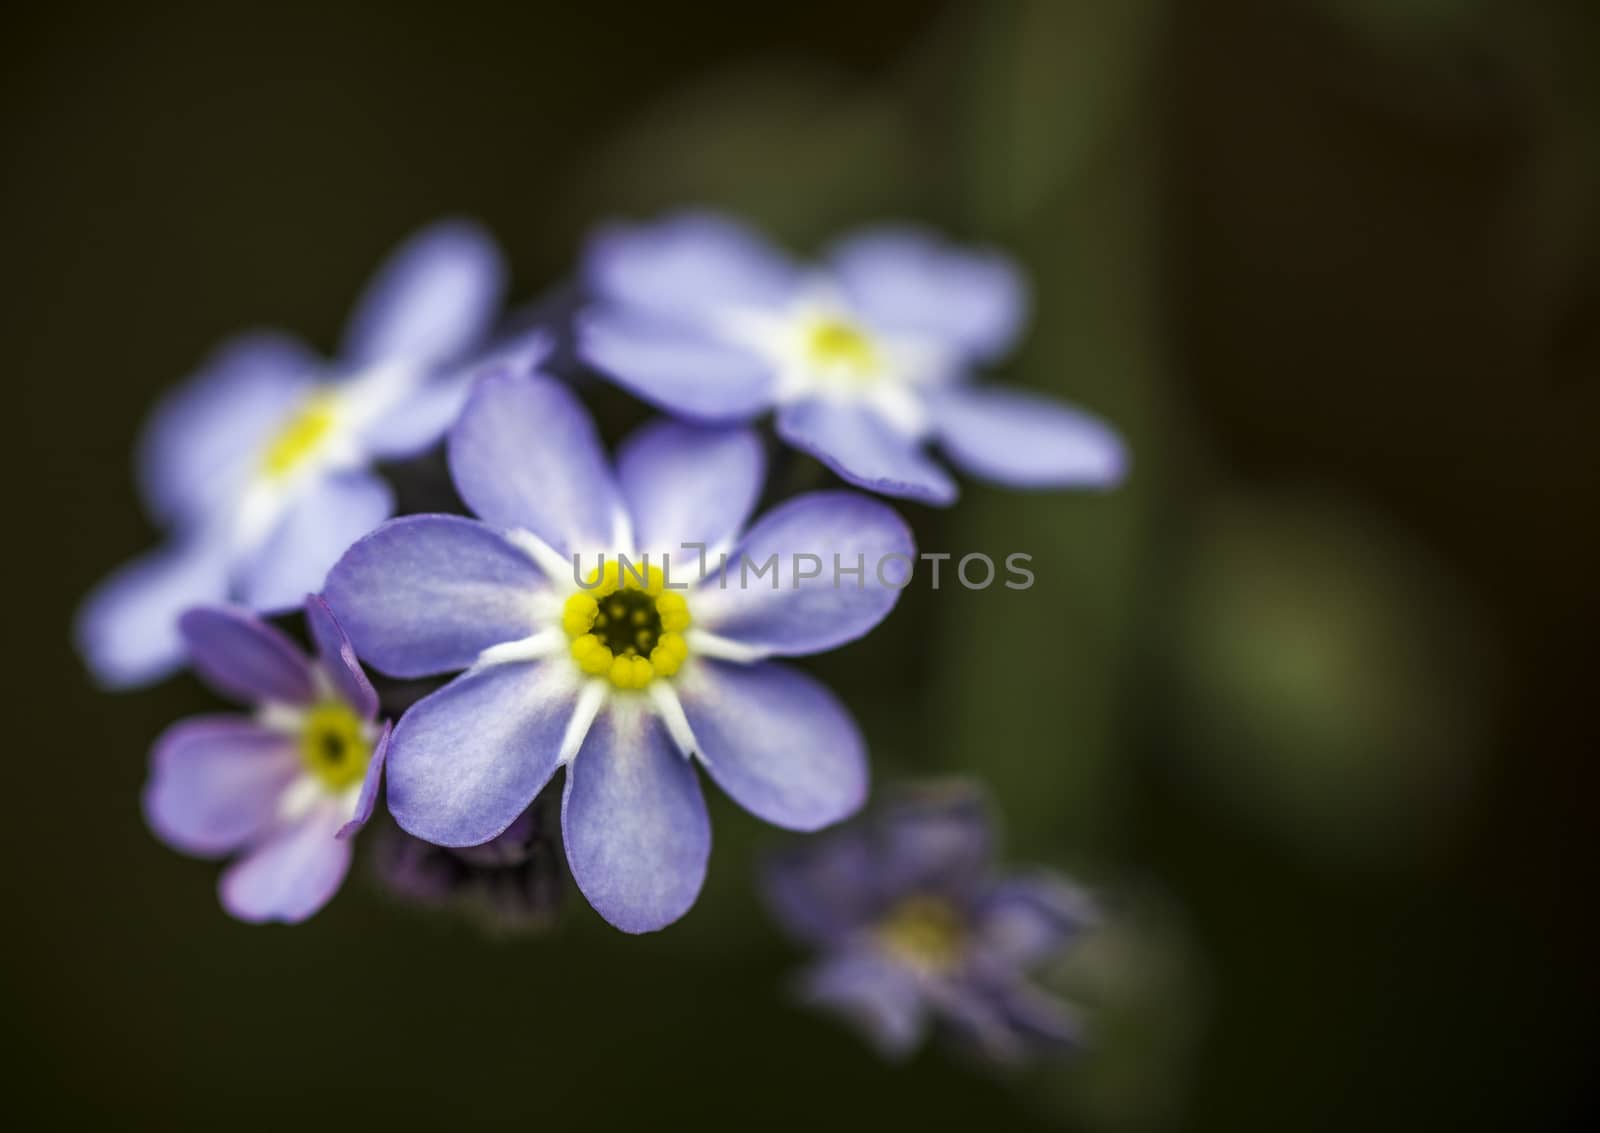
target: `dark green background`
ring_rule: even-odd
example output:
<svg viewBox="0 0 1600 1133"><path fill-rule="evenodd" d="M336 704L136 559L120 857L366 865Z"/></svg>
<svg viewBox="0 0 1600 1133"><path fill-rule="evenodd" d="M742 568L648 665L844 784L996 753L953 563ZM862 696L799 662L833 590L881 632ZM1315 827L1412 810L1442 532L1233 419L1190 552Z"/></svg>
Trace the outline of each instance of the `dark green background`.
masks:
<svg viewBox="0 0 1600 1133"><path fill-rule="evenodd" d="M1586 5L1112 0L1102 4L424 5L50 4L3 16L6 417L11 586L5 837L6 1110L35 1125L316 1128L328 1125L754 1128L1415 1129L1576 1127L1592 1022L1595 769L1596 436L1600 434L1600 38ZM1017 857L1074 869L1106 892L1113 926L1055 978L1086 1003L1101 1039L1079 1066L1004 1079L930 1051L904 1069L884 1068L844 1031L785 1006L778 989L797 959L762 917L748 883L754 853L778 839L719 798L712 872L702 903L677 927L645 940L613 933L577 901L551 937L506 941L390 906L359 878L322 914L296 930L235 925L214 903L215 868L171 854L144 831L136 804L148 743L170 720L214 703L189 677L123 697L91 691L67 645L71 608L97 577L151 540L127 474L139 415L216 340L248 324L281 324L330 347L362 276L399 236L445 211L478 215L507 245L524 298L561 280L592 221L696 202L745 210L800 247L856 221L907 215L1016 250L1038 285L1037 326L1005 378L1078 398L1124 427L1135 450L1134 478L1111 497L1011 495L974 486L950 515L909 509L925 549L1033 552L1040 583L1029 594L913 591L880 633L816 664L862 716L879 779L967 770L992 783ZM612 434L636 411L610 393L599 404Z"/></svg>

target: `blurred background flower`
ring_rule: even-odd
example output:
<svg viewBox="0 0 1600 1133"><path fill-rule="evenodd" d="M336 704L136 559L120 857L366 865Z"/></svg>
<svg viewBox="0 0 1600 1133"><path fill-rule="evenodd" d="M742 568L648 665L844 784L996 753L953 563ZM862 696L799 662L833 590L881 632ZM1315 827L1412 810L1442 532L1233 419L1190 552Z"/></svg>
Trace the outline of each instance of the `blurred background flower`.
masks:
<svg viewBox="0 0 1600 1133"><path fill-rule="evenodd" d="M546 791L498 837L480 846L451 849L430 844L406 833L389 819L376 831L375 875L381 887L400 903L427 912L447 911L472 921L492 936L513 936L549 930L557 920L567 886L559 833L559 786Z"/></svg>
<svg viewBox="0 0 1600 1133"><path fill-rule="evenodd" d="M794 983L799 1002L850 1020L885 1059L903 1060L936 1033L974 1056L1001 1065L1014 1065L1070 1050L1085 1040L1071 1006L1043 992L1032 979L1037 971L1066 954L1099 919L1091 897L1058 873L1000 865L998 858L1001 829L980 788L970 781L894 785L865 816L769 857L762 871L762 889L773 917L793 940L816 954Z"/></svg>
<svg viewBox="0 0 1600 1133"><path fill-rule="evenodd" d="M59 804L14 807L4 827L15 910L5 967L18 1109L168 1128L212 1125L222 1106L279 1125L306 1112L400 1127L540 1120L584 1125L813 1126L1239 1130L1581 1127L1595 939L1581 921L1593 891L1595 515L1600 407L1600 16L1590 4L1215 0L833 4L761 14L733 4L618 9L467 2L249 11L213 4L32 6L4 15L9 301L0 309L17 393L13 530L36 535L10 629L29 659L12 795ZM145 750L166 723L213 705L190 676L115 701L88 689L64 633L75 601L107 568L155 540L136 508L128 448L143 409L243 319L294 327L331 352L352 287L399 237L437 215L477 216L506 248L517 302L567 281L592 224L689 206L741 213L800 254L876 220L910 220L1015 254L1034 284L1034 324L994 381L1071 399L1117 425L1134 462L1115 494L1011 494L967 480L952 512L906 507L921 548L1033 554L1031 591L912 588L878 633L810 668L847 697L871 745L876 782L959 770L983 777L1007 819L1007 858L1060 867L1103 897L1108 924L1052 978L1100 1039L1076 1061L1001 1077L956 1070L938 1049L890 1070L830 1025L776 999L792 952L761 913L747 867L772 836L722 799L711 803L718 846L695 914L657 937L626 939L576 907L547 935L496 942L454 919L420 920L359 884L293 932L236 925L215 910L211 876L151 841L137 813ZM583 383L609 442L637 423L643 409L602 382ZM388 467L403 506L428 477ZM787 491L818 474L801 459L773 477Z"/></svg>

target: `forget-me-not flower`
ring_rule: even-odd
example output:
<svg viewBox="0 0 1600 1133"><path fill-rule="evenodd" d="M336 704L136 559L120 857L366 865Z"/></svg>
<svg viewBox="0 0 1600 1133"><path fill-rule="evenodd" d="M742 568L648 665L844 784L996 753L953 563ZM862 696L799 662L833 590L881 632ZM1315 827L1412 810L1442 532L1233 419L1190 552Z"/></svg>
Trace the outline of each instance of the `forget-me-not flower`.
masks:
<svg viewBox="0 0 1600 1133"><path fill-rule="evenodd" d="M865 634L893 608L899 590L880 583L875 566L888 558L890 579L908 578L912 541L903 521L882 502L849 492L819 492L790 499L744 530L765 475L759 438L744 429L714 430L663 420L648 424L622 446L613 471L587 413L563 385L533 374L496 374L480 379L448 439L449 465L458 493L479 519L429 514L392 520L355 544L330 572L325 592L364 661L397 678L468 671L411 708L396 727L388 764L388 806L403 829L436 845L467 846L492 840L520 815L558 769L565 769L561 827L568 864L578 888L605 920L631 933L659 929L686 913L702 887L711 834L695 764L745 809L777 825L810 831L840 820L859 808L868 787L864 743L846 709L815 679L769 658L826 651ZM771 571L745 584L738 565L698 577L699 553L681 547L698 544L714 566L725 551ZM866 572L834 585L833 555L849 570L864 561Z"/></svg>
<svg viewBox="0 0 1600 1133"><path fill-rule="evenodd" d="M1104 422L1038 393L973 385L972 371L1009 353L1027 317L1027 286L1011 261L992 251L959 249L924 231L901 226L869 230L839 242L820 265L800 267L750 230L724 217L690 212L647 225L609 227L593 238L584 257L584 282L597 302L580 323L580 350L589 362L629 390L677 416L703 421L743 420L775 407L777 432L791 445L814 456L850 483L881 493L942 505L956 499L957 484L923 449L932 442L956 465L981 478L1018 487L1110 486L1121 478L1126 460L1120 439Z"/></svg>
<svg viewBox="0 0 1600 1133"><path fill-rule="evenodd" d="M765 873L765 893L776 918L792 937L822 954L799 982L802 1000L850 1019L886 1056L903 1057L915 1049L935 1022L983 1056L1007 1063L1075 1043L1079 1029L1069 1009L1029 980L1029 973L1071 944L1092 916L1090 901L1078 890L1053 874L997 875L991 871L992 829L981 794L967 787L950 786L901 794L865 818L775 856Z"/></svg>
<svg viewBox="0 0 1600 1133"><path fill-rule="evenodd" d="M437 442L465 399L469 375L441 369L476 345L497 313L505 274L500 254L487 234L468 222L448 221L430 226L402 245L379 270L356 306L337 360L327 362L290 336L265 331L225 343L190 381L161 401L146 424L139 446L139 482L150 514L171 533L168 544L122 567L97 587L79 611L75 632L80 651L96 679L109 687L131 687L157 679L179 666L183 654L176 619L189 606L234 601L266 614L287 611L320 587L325 573L345 547L394 512L393 492L371 467L375 461L410 456Z"/></svg>
<svg viewBox="0 0 1600 1133"><path fill-rule="evenodd" d="M306 619L316 646L316 658L307 657L288 637L247 610L228 606L195 608L180 617L179 631L196 672L221 693L254 704L253 716L213 715L180 720L155 742L143 804L148 822L160 839L182 851L203 857L239 856L223 873L219 891L225 910L241 920L300 922L319 910L337 891L351 864L351 837L372 815L382 774L390 726L378 722L379 700L341 627L321 598L306 599Z"/></svg>

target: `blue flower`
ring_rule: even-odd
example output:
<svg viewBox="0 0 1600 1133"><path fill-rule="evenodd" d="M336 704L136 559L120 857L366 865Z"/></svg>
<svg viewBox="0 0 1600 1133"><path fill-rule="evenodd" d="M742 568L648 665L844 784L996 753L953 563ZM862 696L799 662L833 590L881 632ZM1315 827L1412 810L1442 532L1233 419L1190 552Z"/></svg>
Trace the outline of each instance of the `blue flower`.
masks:
<svg viewBox="0 0 1600 1133"><path fill-rule="evenodd" d="M134 687L163 677L182 662L177 617L188 606L234 601L266 614L293 609L307 592L319 590L324 574L344 548L394 512L392 490L370 469L373 461L411 456L436 442L456 415L468 389L468 374L446 375L439 368L476 344L497 312L505 272L492 241L474 225L453 221L433 225L404 243L377 273L354 310L338 362L325 362L296 340L276 333L252 333L225 343L192 379L159 404L144 428L138 460L142 493L152 517L171 532L169 544L124 566L100 584L81 606L74 631L79 649L95 678L108 687Z"/></svg>
<svg viewBox="0 0 1600 1133"><path fill-rule="evenodd" d="M975 367L998 360L1011 349L1026 319L1027 288L1012 262L993 252L958 249L923 231L900 227L867 230L836 245L823 265L802 269L741 225L713 215L681 214L652 225L609 227L593 239L584 258L584 281L598 302L580 324L580 351L589 362L637 395L680 417L706 422L742 421L775 407L777 432L791 445L816 457L849 483L877 492L943 506L956 500L957 485L923 450L931 441L966 472L1017 487L1110 487L1122 477L1126 458L1117 434L1090 415L1034 393L973 387L967 380Z"/></svg>
<svg viewBox="0 0 1600 1133"><path fill-rule="evenodd" d="M1079 1030L1068 1008L1030 982L1028 973L1069 945L1091 917L1091 905L1081 892L1053 874L997 875L991 871L992 831L981 794L969 787L953 786L902 794L864 819L774 857L764 875L764 890L776 918L792 937L822 954L799 983L804 1001L850 1018L887 1057L904 1057L917 1047L935 1021L984 1057L1006 1063L1074 1044Z"/></svg>
<svg viewBox="0 0 1600 1133"><path fill-rule="evenodd" d="M194 608L180 617L179 632L197 673L221 693L254 704L254 716L213 715L182 720L165 731L156 742L143 802L147 819L156 836L180 851L204 857L240 855L221 877L220 894L225 909L240 920L300 922L319 910L337 891L350 865L350 838L372 815L384 764L390 728L378 722L378 698L337 621L320 597L306 600L306 615L318 655L306 658L290 639L246 610L228 606Z"/></svg>
<svg viewBox="0 0 1600 1133"><path fill-rule="evenodd" d="M775 824L810 831L856 811L868 786L864 744L846 709L815 679L769 659L828 650L866 633L892 609L899 591L878 581L873 564L914 553L906 525L883 503L845 491L794 497L744 530L764 479L764 451L753 433L656 421L623 443L613 472L589 417L564 386L543 377L500 373L480 379L448 439L448 458L456 490L480 520L428 514L393 520L355 544L331 570L325 592L364 660L399 679L468 670L406 712L396 729L389 760L389 809L406 831L441 846L487 843L511 824L559 769L565 768L561 826L568 863L578 888L606 920L627 932L658 930L689 910L704 879L711 837L696 762L742 807ZM681 548L700 543L713 567L724 551L770 572L746 585L740 565L698 578L699 555ZM794 554L841 555L847 570L864 558L866 571L839 584Z"/></svg>

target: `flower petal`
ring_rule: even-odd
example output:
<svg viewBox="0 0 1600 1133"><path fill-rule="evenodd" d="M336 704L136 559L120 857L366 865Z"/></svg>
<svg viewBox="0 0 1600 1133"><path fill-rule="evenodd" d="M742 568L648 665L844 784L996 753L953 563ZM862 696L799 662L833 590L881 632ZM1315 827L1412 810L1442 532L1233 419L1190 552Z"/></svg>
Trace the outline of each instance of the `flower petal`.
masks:
<svg viewBox="0 0 1600 1133"><path fill-rule="evenodd" d="M997 981L960 980L943 982L933 989L934 1006L943 1022L949 1025L956 1038L981 1055L1000 1065L1019 1065L1040 1054L1057 1053L1079 1044L1082 1027L1067 1005L1015 978Z"/></svg>
<svg viewBox="0 0 1600 1133"><path fill-rule="evenodd" d="M1080 1047L1083 1042L1083 1026L1079 1015L1066 1003L1054 996L1019 981L1001 994L999 1001L1002 1016L1014 1035L1027 1047L1028 1053L1054 1053Z"/></svg>
<svg viewBox="0 0 1600 1133"><path fill-rule="evenodd" d="M993 826L985 794L963 780L915 788L904 788L887 800L878 816L876 826L878 867L884 892L896 895L922 891L934 891L960 896L972 893L986 874L993 849Z"/></svg>
<svg viewBox="0 0 1600 1133"><path fill-rule="evenodd" d="M242 717L210 716L182 720L161 733L152 750L152 771L142 796L146 820L162 842L187 853L209 857L226 853L258 837L275 823L280 794L303 771L294 739Z"/></svg>
<svg viewBox="0 0 1600 1133"><path fill-rule="evenodd" d="M221 903L230 915L253 924L272 921L300 923L322 908L335 894L349 869L353 844L335 837L343 819L334 800L324 800L300 821L281 827L273 836L253 849L223 872L220 884Z"/></svg>
<svg viewBox="0 0 1600 1133"><path fill-rule="evenodd" d="M1112 487L1123 478L1128 460L1118 434L1101 420L1054 399L1018 390L951 388L932 395L930 406L939 443L951 459L974 475L1016 487Z"/></svg>
<svg viewBox="0 0 1600 1133"><path fill-rule="evenodd" d="M367 286L346 329L343 358L358 367L389 359L405 359L425 363L443 362L469 349L488 331L497 313L506 278L502 256L488 233L472 222L457 219L438 222L413 235L390 255Z"/></svg>
<svg viewBox="0 0 1600 1133"><path fill-rule="evenodd" d="M544 376L494 374L479 380L449 437L449 464L461 498L480 518L500 527L526 529L565 554L612 548L621 511L620 495L591 417L566 387Z"/></svg>
<svg viewBox="0 0 1600 1133"><path fill-rule="evenodd" d="M678 682L679 697L698 745L696 753L713 779L743 808L774 825L809 832L839 821L858 810L867 796L868 774L864 741L848 712L828 689L801 671L772 662L748 666L706 660L690 667Z"/></svg>
<svg viewBox="0 0 1600 1133"><path fill-rule="evenodd" d="M843 240L830 254L838 279L852 307L882 330L945 341L975 360L992 360L1009 351L1028 316L1028 285L1013 262L995 251L959 249L929 232L910 227L888 227L863 232Z"/></svg>
<svg viewBox="0 0 1600 1133"><path fill-rule="evenodd" d="M138 447L139 482L149 511L159 521L189 526L212 514L240 491L263 444L308 390L323 362L303 344L283 334L259 332L232 339L217 349L196 375L164 397L143 426Z"/></svg>
<svg viewBox="0 0 1600 1133"><path fill-rule="evenodd" d="M732 307L775 307L787 302L798 283L798 273L789 260L752 230L724 216L687 211L650 224L615 224L599 230L585 249L583 271L585 284L603 299L671 319L702 321Z"/></svg>
<svg viewBox="0 0 1600 1133"><path fill-rule="evenodd" d="M380 413L361 429L361 445L364 452L379 460L402 460L418 455L439 442L458 418L470 393L475 375L471 370L449 376L426 381L392 408Z"/></svg>
<svg viewBox="0 0 1600 1133"><path fill-rule="evenodd" d="M96 681L105 688L124 689L148 684L182 667L185 652L178 630L178 616L191 606L225 601L228 594L228 566L226 548L220 541L196 538L178 546L159 549L127 563L95 587L81 605L75 618L74 637L79 651Z"/></svg>
<svg viewBox="0 0 1600 1133"><path fill-rule="evenodd" d="M741 540L725 574L708 580L689 596L695 625L751 647L781 655L799 655L826 651L864 635L886 616L898 599L899 590L879 580L879 572L892 583L904 583L916 554L909 528L891 508L879 501L851 492L813 492L792 498L764 515ZM854 575L834 575L835 556L845 570L864 563L860 587ZM755 572L773 558L777 566L757 579ZM816 577L800 578L818 565L804 556L813 556L822 564Z"/></svg>
<svg viewBox="0 0 1600 1133"><path fill-rule="evenodd" d="M571 319L574 304L558 293L521 309L507 318L511 324L503 335L461 365L459 372L473 382L492 374L533 375L556 353L558 340L557 326L567 326Z"/></svg>
<svg viewBox="0 0 1600 1133"><path fill-rule="evenodd" d="M388 746L388 807L403 829L436 845L467 846L481 844L500 834L524 811L557 768L563 738L573 714L578 692L571 666L564 662L512 662L469 672L419 702L403 715Z"/></svg>
<svg viewBox="0 0 1600 1133"><path fill-rule="evenodd" d="M769 858L762 872L762 891L774 917L795 940L817 946L833 943L853 933L884 910L885 903L880 894L873 847L865 824L857 822L835 831L804 840Z"/></svg>
<svg viewBox="0 0 1600 1133"><path fill-rule="evenodd" d="M379 707L379 697L358 661L354 647L325 599L317 594L306 598L306 619L321 667L340 697L364 719L371 720L376 717Z"/></svg>
<svg viewBox="0 0 1600 1133"><path fill-rule="evenodd" d="M672 565L683 564L674 576L674 584L692 579L691 566L699 567L698 553L681 549L684 543L699 543L711 549L727 545L741 531L762 489L765 471L765 454L758 436L749 429L711 429L659 419L640 428L620 446L617 462L619 483L633 521L635 548L658 555L670 553Z"/></svg>
<svg viewBox="0 0 1600 1133"><path fill-rule="evenodd" d="M640 933L660 929L681 917L693 904L704 881L710 846L709 818L691 762L677 751L660 722L638 697L615 701L599 714L575 760L568 766L561 821L569 866L578 888L601 916L623 932Z"/></svg>
<svg viewBox="0 0 1600 1133"><path fill-rule="evenodd" d="M392 520L352 545L329 573L323 595L362 659L390 676L412 678L468 668L490 646L527 637L540 628L533 600L549 583L526 555L485 524L458 516L420 515Z"/></svg>
<svg viewBox="0 0 1600 1133"><path fill-rule="evenodd" d="M920 442L893 428L869 408L831 399L811 398L785 406L778 414L776 429L788 444L817 458L847 482L878 493L941 506L955 501L959 490L947 473L921 451Z"/></svg>
<svg viewBox="0 0 1600 1133"><path fill-rule="evenodd" d="M247 610L233 606L207 606L188 609L179 619L179 628L189 660L199 676L222 695L250 704L271 700L296 705L309 703L314 698L314 686L308 660L291 638Z"/></svg>
<svg viewBox="0 0 1600 1133"><path fill-rule="evenodd" d="M364 827L373 813L387 758L387 752L392 736L392 724L386 722L374 747L353 809L349 817L338 830L336 836L341 839L348 839Z"/></svg>
<svg viewBox="0 0 1600 1133"><path fill-rule="evenodd" d="M927 1030L927 1009L914 977L871 949L859 947L828 958L806 972L799 991L802 1002L840 1014L854 1024L883 1057L894 1059L906 1057L920 1044Z"/></svg>
<svg viewBox="0 0 1600 1133"><path fill-rule="evenodd" d="M585 313L578 321L579 351L583 360L637 396L674 415L709 423L747 420L773 405L777 379L773 364L747 349L720 341L700 329L671 324L626 309L604 308Z"/></svg>
<svg viewBox="0 0 1600 1133"><path fill-rule="evenodd" d="M1050 874L1008 878L988 887L977 904L978 933L984 952L1018 968L1029 968L1055 955L1095 920L1094 903L1084 892L1063 879Z"/></svg>
<svg viewBox="0 0 1600 1133"><path fill-rule="evenodd" d="M244 566L237 583L246 604L263 612L281 612L300 606L307 594L321 590L327 573L347 547L382 523L394 510L394 494L384 480L371 472L352 471L325 476L309 486L291 503L267 540Z"/></svg>

